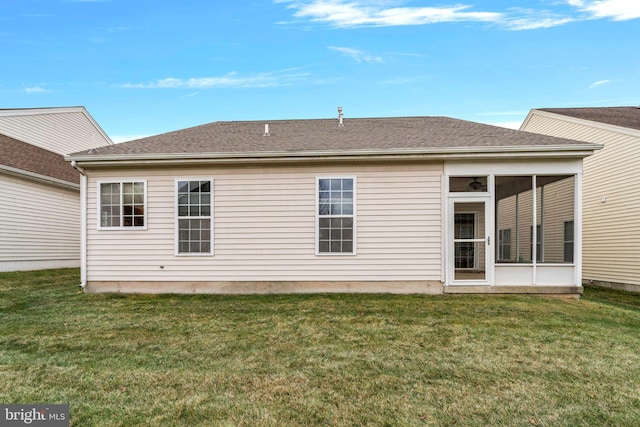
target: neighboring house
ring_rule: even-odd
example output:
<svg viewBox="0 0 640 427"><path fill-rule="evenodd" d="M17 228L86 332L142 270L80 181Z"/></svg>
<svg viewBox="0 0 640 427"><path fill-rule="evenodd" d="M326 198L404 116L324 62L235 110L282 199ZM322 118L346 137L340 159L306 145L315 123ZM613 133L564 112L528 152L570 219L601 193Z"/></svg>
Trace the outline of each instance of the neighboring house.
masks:
<svg viewBox="0 0 640 427"><path fill-rule="evenodd" d="M84 242L82 284L88 292L262 293L279 292L505 293L578 294L582 291L580 246L582 159L601 146L442 117L383 118L340 120L293 120L262 122L217 122L67 156L82 172ZM573 232L570 250L560 234L568 226ZM531 235L532 224L544 225L544 232Z"/></svg>
<svg viewBox="0 0 640 427"><path fill-rule="evenodd" d="M80 263L80 175L64 158L65 154L113 143L82 106L66 108L0 109L0 271L12 271L70 267L78 267Z"/></svg>
<svg viewBox="0 0 640 427"><path fill-rule="evenodd" d="M640 292L640 227L638 221L640 217L640 187L635 185L640 172L640 107L603 107L599 108L556 108L531 110L520 130L604 145L604 149L584 161L583 200L583 280L600 285Z"/></svg>

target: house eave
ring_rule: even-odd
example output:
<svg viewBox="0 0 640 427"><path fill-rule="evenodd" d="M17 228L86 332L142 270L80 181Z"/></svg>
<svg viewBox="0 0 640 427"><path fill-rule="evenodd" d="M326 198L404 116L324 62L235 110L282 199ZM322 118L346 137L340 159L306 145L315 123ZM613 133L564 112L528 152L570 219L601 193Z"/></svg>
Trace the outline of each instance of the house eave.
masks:
<svg viewBox="0 0 640 427"><path fill-rule="evenodd" d="M5 174L46 184L73 190L79 191L80 185L75 183L59 179L36 173L12 167L4 165L0 165L0 173L5 173Z"/></svg>
<svg viewBox="0 0 640 427"><path fill-rule="evenodd" d="M519 130L525 131L528 124L534 115L538 115L538 116L560 120L570 123L578 124L617 133L636 137L640 137L640 130L622 126L610 124L588 119L579 118L555 112L545 111L538 109L531 109Z"/></svg>
<svg viewBox="0 0 640 427"><path fill-rule="evenodd" d="M151 164L226 164L310 162L364 161L467 160L472 159L483 160L548 158L585 158L602 146L591 144L583 145L545 146L500 147L458 147L443 149L364 150L344 151L303 151L289 152L285 151L269 152L183 153L94 155L72 155L64 158L68 161L75 161L82 166L125 166Z"/></svg>

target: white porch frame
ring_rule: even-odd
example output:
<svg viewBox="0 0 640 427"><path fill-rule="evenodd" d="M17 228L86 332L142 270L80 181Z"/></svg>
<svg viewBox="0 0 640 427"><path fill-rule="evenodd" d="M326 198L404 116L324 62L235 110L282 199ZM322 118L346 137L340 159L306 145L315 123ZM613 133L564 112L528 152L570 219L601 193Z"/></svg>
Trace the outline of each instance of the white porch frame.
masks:
<svg viewBox="0 0 640 427"><path fill-rule="evenodd" d="M449 194L447 205L447 228L448 232L447 236L446 245L448 255L446 264L447 268L447 285L468 285L485 286L490 285L493 281L493 269L494 263L493 246L492 241L496 242L492 237L493 233L492 229L494 225L491 202L491 198L483 192L470 197L469 193L455 193ZM484 267L485 275L484 279L460 280L455 280L455 247L456 239L454 239L455 215L455 203L484 203L484 238L478 238L478 231L480 224L478 217L478 212L474 212L476 215L476 223L475 238L471 239L465 239L484 246ZM477 258L473 263L477 265L478 261Z"/></svg>
<svg viewBox="0 0 640 427"><path fill-rule="evenodd" d="M460 161L444 162L444 197L446 201L444 205L445 262L444 270L446 286L466 285L517 286L582 286L582 159L564 159L555 161L533 160L521 161L513 160L484 162ZM536 262L536 254L534 253L530 264L497 264L495 258L495 247L498 243L495 229L495 177L501 175L574 175L574 264L553 264ZM488 225L486 236L493 244L487 246L486 277L488 283L474 283L474 281L454 281L453 220L454 201L486 201L486 213ZM451 176L462 177L487 177L487 192L449 193L449 180ZM533 244L535 249L535 232Z"/></svg>

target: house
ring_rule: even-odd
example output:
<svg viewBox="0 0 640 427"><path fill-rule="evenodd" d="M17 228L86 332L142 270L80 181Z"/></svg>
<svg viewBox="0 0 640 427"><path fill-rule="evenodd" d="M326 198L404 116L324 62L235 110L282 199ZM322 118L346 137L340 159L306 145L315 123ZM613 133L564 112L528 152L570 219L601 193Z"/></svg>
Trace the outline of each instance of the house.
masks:
<svg viewBox="0 0 640 427"><path fill-rule="evenodd" d="M604 149L584 160L583 190L583 280L596 284L640 293L640 228L636 219L640 216L640 188L634 185L640 171L640 107L601 107L597 108L548 108L531 110L520 130L604 145Z"/></svg>
<svg viewBox="0 0 640 427"><path fill-rule="evenodd" d="M217 122L66 156L82 172L83 240L82 284L87 292L198 293L345 292L446 293L521 293L578 295L581 291L581 204L582 160L600 146L444 117L377 118L344 120L340 113L339 119ZM571 243L557 235L569 227L573 231ZM540 233L531 233L535 223Z"/></svg>
<svg viewBox="0 0 640 427"><path fill-rule="evenodd" d="M113 143L83 107L63 108L11 109L0 109L0 272L52 268L75 267L80 266L80 175L64 158L65 154Z"/></svg>

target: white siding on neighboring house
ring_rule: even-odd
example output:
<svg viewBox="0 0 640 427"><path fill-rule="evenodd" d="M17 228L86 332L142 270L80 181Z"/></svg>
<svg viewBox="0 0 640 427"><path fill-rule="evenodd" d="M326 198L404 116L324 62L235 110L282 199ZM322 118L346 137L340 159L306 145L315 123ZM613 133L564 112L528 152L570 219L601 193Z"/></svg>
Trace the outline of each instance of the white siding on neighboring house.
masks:
<svg viewBox="0 0 640 427"><path fill-rule="evenodd" d="M147 168L90 172L88 182L88 283L106 281L256 281L440 281L442 276L442 164L363 165L319 165L231 168L218 167L180 168ZM316 255L316 212L317 208L316 177L352 176L357 179L356 201L357 255ZM212 177L214 181L214 256L175 256L175 179ZM145 179L147 183L147 230L97 230L97 180L106 181L110 179Z"/></svg>
<svg viewBox="0 0 640 427"><path fill-rule="evenodd" d="M600 144L604 144L604 148L584 160L583 191L583 279L597 281L636 285L640 285L640 188L637 184L640 167L640 131L578 120L555 114L533 111L521 130Z"/></svg>
<svg viewBox="0 0 640 427"><path fill-rule="evenodd" d="M16 139L61 155L65 155L93 148L113 144L108 137L82 107L70 107L68 108L0 110L0 133Z"/></svg>
<svg viewBox="0 0 640 427"><path fill-rule="evenodd" d="M80 265L80 208L78 191L40 183L7 175L0 174L0 271L30 270L48 268L76 267Z"/></svg>

